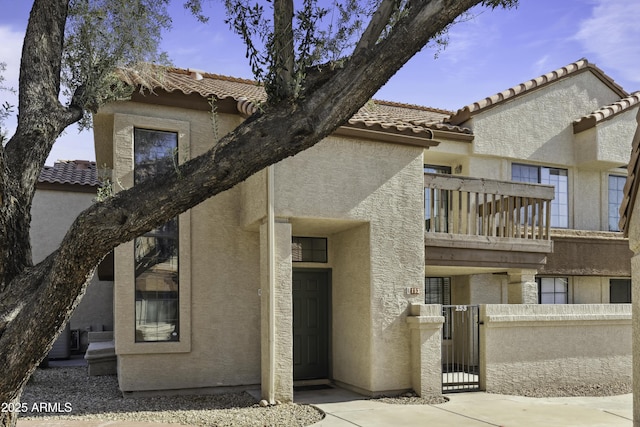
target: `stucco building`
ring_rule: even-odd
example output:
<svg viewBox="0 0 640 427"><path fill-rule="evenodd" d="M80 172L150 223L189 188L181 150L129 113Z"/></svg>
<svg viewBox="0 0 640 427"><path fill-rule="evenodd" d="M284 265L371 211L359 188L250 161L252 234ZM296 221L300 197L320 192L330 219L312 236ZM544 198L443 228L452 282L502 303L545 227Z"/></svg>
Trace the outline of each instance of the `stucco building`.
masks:
<svg viewBox="0 0 640 427"><path fill-rule="evenodd" d="M617 215L640 95L627 93L602 71L584 59L453 112L373 100L334 133L312 148L262 171L232 189L210 199L155 230L115 249L114 334L120 388L125 392L260 386L266 399L292 400L294 382L328 381L368 395L385 394L413 389L422 394L442 390L444 364L468 371L483 389L499 390L514 377L504 378L516 362L541 375L524 374L520 382L535 385L545 380L540 364L562 370L565 362L583 350L585 366L597 366L596 372L574 373L553 381L601 382L627 380L630 363L630 305L609 306L608 302L629 302L630 255L627 243L617 229ZM130 101L108 104L94 118L97 163L111 170L114 189L125 188L208 149L217 136L231 131L265 98L262 88L249 81L181 69L164 69L159 76L123 71L125 81L148 91L136 91ZM457 341L469 342L470 337L453 337L455 319L436 304L453 305L472 314L474 341L463 357L454 349ZM534 344L556 343L543 358L527 360L532 327L545 336ZM587 352L575 332L578 325L590 329L582 335L600 339L602 345ZM522 341L520 348L497 351L506 340ZM455 360L443 363L444 354L452 351ZM557 336L566 336L565 345L558 346ZM215 115L207 101L215 97ZM479 312L465 308L483 303Z"/></svg>
<svg viewBox="0 0 640 427"><path fill-rule="evenodd" d="M40 174L31 210L32 219L30 232L33 258L36 263L42 260L58 247L67 231L79 213L94 203L99 185L98 173L95 162L84 160L74 160L72 161L56 161L53 166L45 166ZM92 279L83 298L49 356L53 358L66 358L72 353L83 354L88 344L88 331L113 331L113 282L109 280L100 280L97 273Z"/></svg>

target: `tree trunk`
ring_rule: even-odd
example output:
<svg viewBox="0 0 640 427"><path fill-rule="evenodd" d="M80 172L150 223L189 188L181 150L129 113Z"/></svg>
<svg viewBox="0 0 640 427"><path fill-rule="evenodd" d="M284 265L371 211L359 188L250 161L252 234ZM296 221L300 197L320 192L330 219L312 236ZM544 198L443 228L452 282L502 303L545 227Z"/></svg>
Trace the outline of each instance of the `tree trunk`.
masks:
<svg viewBox="0 0 640 427"><path fill-rule="evenodd" d="M3 401L0 402L3 406L0 412L0 427L12 427L16 426L19 414L22 408L20 401L20 396L22 392L21 389L16 398L12 400L7 402Z"/></svg>
<svg viewBox="0 0 640 427"><path fill-rule="evenodd" d="M66 126L80 118L78 110L62 108L57 101L59 88L59 63L62 50L62 35L68 0L36 0L30 16L21 66L19 123L16 133L0 153L0 243L0 303L0 402L19 402L21 392L31 374L45 356L81 298L94 269L103 257L119 244L129 241L209 198L232 187L265 167L311 147L347 120L409 59L458 16L481 0L415 1L388 38L378 43L366 44L345 61L342 68L322 71L324 77L312 77L301 97L266 106L264 113L255 114L218 142L211 150L181 165L178 169L139 184L89 208L78 217L57 250L39 264L31 266L28 225L20 222L18 214L28 218L37 176L55 139ZM16 426L16 414L0 413L0 426ZM12 260L14 247L20 249L19 264ZM370 32L373 41L379 27Z"/></svg>

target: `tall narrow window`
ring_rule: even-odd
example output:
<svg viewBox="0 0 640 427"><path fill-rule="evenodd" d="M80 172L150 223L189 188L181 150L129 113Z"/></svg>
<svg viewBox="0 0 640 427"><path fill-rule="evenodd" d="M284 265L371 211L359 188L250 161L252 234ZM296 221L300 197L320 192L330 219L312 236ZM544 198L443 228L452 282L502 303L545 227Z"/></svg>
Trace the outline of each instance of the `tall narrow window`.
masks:
<svg viewBox="0 0 640 427"><path fill-rule="evenodd" d="M166 223L135 239L134 243L135 271L135 314L136 342L179 341L179 320L178 316L179 286L178 274L179 268L178 249L178 218L173 218ZM134 184L138 184L149 178L173 168L176 161L178 137L177 133L142 129L134 129Z"/></svg>
<svg viewBox="0 0 640 427"><path fill-rule="evenodd" d="M624 188L626 180L626 176L609 175L608 190L608 213L609 231L619 231L619 222L620 218L619 209L624 196Z"/></svg>
<svg viewBox="0 0 640 427"><path fill-rule="evenodd" d="M425 225L427 231L444 232L448 232L448 215L449 195L447 190L443 190L424 188L425 215ZM424 165L423 173L451 174L451 168L446 166Z"/></svg>
<svg viewBox="0 0 640 427"><path fill-rule="evenodd" d="M539 304L568 304L568 278L564 277L543 277L541 278L537 278L539 295Z"/></svg>
<svg viewBox="0 0 640 427"><path fill-rule="evenodd" d="M554 199L551 204L551 227L560 228L568 228L568 173L566 169L530 165L516 164L512 164L512 180L518 182L535 183L553 185L555 189Z"/></svg>

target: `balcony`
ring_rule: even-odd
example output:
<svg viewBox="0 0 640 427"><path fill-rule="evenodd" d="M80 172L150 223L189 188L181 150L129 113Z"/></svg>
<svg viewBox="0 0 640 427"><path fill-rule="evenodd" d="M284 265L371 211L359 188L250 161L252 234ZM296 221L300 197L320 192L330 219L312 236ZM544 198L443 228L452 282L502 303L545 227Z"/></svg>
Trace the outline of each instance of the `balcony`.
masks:
<svg viewBox="0 0 640 427"><path fill-rule="evenodd" d="M553 243L550 238L551 202L555 196L553 186L474 178L432 173L425 173L424 179L425 195L425 256L428 275L451 274L451 266L459 273L463 269L468 272L498 272L513 268L526 269L540 269L546 262L546 256L553 251Z"/></svg>

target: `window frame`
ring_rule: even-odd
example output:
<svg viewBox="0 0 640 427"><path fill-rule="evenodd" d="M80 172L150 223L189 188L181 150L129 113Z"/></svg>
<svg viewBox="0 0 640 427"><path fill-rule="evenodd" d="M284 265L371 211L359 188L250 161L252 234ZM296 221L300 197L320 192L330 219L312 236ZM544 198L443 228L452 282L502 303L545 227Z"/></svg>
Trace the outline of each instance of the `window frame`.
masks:
<svg viewBox="0 0 640 427"><path fill-rule="evenodd" d="M451 277L425 277L424 286L424 300L425 304L439 304L442 306L451 305ZM444 341L445 340L450 340L452 336L452 326L451 321L448 316L445 315L445 320L442 331ZM437 290L439 302L431 302L427 301L427 295L432 294L432 292L426 288L435 288L439 287L439 293Z"/></svg>
<svg viewBox="0 0 640 427"><path fill-rule="evenodd" d="M297 236L292 236L291 245L292 259L292 263L316 263L327 264L329 261L329 245L327 237ZM304 259L305 253L309 252L313 255L311 259ZM311 244L311 248L303 248L304 242L307 242ZM320 243L321 241L324 248L316 249L316 244ZM300 259L296 259L296 252L300 251ZM316 254L324 254L324 257L315 258ZM298 243L302 246L298 249L293 246Z"/></svg>
<svg viewBox="0 0 640 427"><path fill-rule="evenodd" d="M178 218L174 218L163 225L152 230L134 239L135 328L135 342L153 343L173 341L180 341L180 312L179 307L180 291L180 247L179 240L180 230ZM174 167L177 163L177 156L179 144L179 136L177 132L134 127L133 150L134 185L138 185L146 179L152 178L158 173L165 173L168 171L155 168L159 161L172 163L164 169ZM146 149L159 155L152 159L144 158L142 162L139 161L138 140L145 135L163 135L160 142L169 142L169 145L158 145L150 144ZM161 274L164 282L173 282L167 290L154 290L142 289L146 284L147 279L142 277L150 270L148 276L152 277ZM156 252L161 253L163 248L171 251L169 263L160 261L160 256L156 254L150 258L145 255L139 255L138 250L145 242L149 243L148 248L157 248ZM153 266L149 266L143 271L139 271L141 263L146 259L152 262L157 261ZM139 175L138 170L146 172L146 177ZM161 325L160 319L166 319L165 325ZM164 270L159 264L165 264ZM166 226L167 230L160 230Z"/></svg>
<svg viewBox="0 0 640 427"><path fill-rule="evenodd" d="M187 353L191 351L191 269L188 261L191 257L190 233L191 227L191 213L188 211L179 215L179 256L186 261L179 270L180 289L179 296L180 341L136 342L135 333L134 239L117 247L114 252L114 259L118 267L114 273L115 292L114 299L114 327L119 337L115 344L118 355L139 354ZM105 165L113 168L113 181L119 184L113 188L117 192L133 186L134 176L134 127L178 133L178 163L184 162L190 158L190 123L185 120L178 120L159 117L152 117L135 114L113 113L113 163Z"/></svg>
<svg viewBox="0 0 640 427"><path fill-rule="evenodd" d="M538 304L543 304L556 305L554 304L563 305L570 304L569 295L569 278L565 276L548 276L546 277L536 277L536 279L538 290ZM553 292L542 292L543 282L547 280L553 280L553 285L554 289ZM564 281L565 289L563 292L558 292L557 289L558 281ZM543 302L543 295L553 295L553 302ZM564 302L557 302L557 295L564 295Z"/></svg>
<svg viewBox="0 0 640 427"><path fill-rule="evenodd" d="M425 188L423 193L425 228L427 231L448 232L449 222L449 192L446 190L432 190L435 197L434 206L435 216L431 211L430 195L431 191L429 188ZM425 164L423 166L423 174L428 173L433 173L451 175L452 173L452 168L448 166ZM441 221L432 221L432 219L440 217L440 211L444 211L443 213L444 219Z"/></svg>
<svg viewBox="0 0 640 427"><path fill-rule="evenodd" d="M632 303L633 299L633 293L632 280L625 278L622 279L618 278L609 278L609 304L628 304ZM620 301L612 302L611 299L613 287L617 285L618 286L624 286L628 292L628 298L625 298L625 301Z"/></svg>
<svg viewBox="0 0 640 427"><path fill-rule="evenodd" d="M551 202L551 228L568 229L570 226L570 189L569 170L565 168L561 168L550 166L513 162L511 165L511 179L513 182L532 183L551 185L554 187L554 198ZM520 167L533 169L537 169L537 178L535 182L531 179L516 180L514 177L515 167ZM557 176L566 176L566 193L557 185L553 183L550 177L553 175L552 171L561 171L566 174ZM548 171L548 178L545 179L545 175L544 171ZM567 225L563 225L562 222L558 223L560 221L564 221Z"/></svg>
<svg viewBox="0 0 640 427"><path fill-rule="evenodd" d="M618 232L620 231L619 226L620 215L619 210L621 204L624 198L624 187L628 176L611 173L607 175L607 213L608 229L609 231ZM616 201L612 203L612 190L615 191L618 197ZM616 182L616 188L612 189L612 178L623 182ZM616 221L612 229L612 219ZM612 212L615 214L612 216Z"/></svg>

